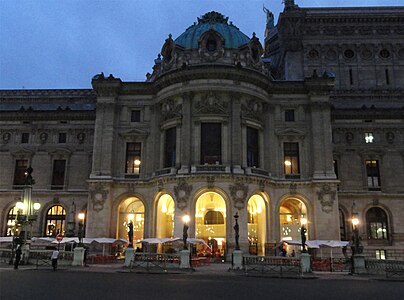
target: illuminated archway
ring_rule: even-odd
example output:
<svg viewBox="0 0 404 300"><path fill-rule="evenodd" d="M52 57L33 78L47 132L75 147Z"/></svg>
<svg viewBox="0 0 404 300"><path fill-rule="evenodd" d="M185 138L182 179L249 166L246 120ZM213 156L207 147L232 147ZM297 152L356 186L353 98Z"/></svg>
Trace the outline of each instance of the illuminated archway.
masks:
<svg viewBox="0 0 404 300"><path fill-rule="evenodd" d="M301 200L294 198L289 198L282 202L280 209L280 236L281 240L300 240L301 238L300 232L301 226L301 222L302 218L307 218L307 209L305 204ZM308 240L308 238L306 232L306 236Z"/></svg>
<svg viewBox="0 0 404 300"><path fill-rule="evenodd" d="M221 256L225 255L226 237L226 206L225 201L219 193L212 192L208 192L201 195L196 202L195 218L196 230L195 234L196 238L204 239L211 247L212 253L216 255L220 254Z"/></svg>
<svg viewBox="0 0 404 300"><path fill-rule="evenodd" d="M266 208L264 199L259 195L253 195L249 200L247 205L248 221L248 230L249 250L250 254L259 255L265 255L266 229Z"/></svg>
<svg viewBox="0 0 404 300"><path fill-rule="evenodd" d="M143 202L139 198L135 197L130 197L120 203L118 210L117 239L118 238L128 239L128 227L129 221L133 221L133 240L134 244L138 242L143 239L144 235L144 218L145 208Z"/></svg>
<svg viewBox="0 0 404 300"><path fill-rule="evenodd" d="M174 237L174 213L175 207L173 198L168 194L164 194L159 198L157 206L156 234L156 238L170 238Z"/></svg>

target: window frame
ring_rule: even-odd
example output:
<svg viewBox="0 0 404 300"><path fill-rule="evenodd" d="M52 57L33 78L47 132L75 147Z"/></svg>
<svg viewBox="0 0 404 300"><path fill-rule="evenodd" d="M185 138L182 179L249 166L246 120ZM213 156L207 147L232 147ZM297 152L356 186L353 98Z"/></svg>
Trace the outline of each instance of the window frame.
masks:
<svg viewBox="0 0 404 300"><path fill-rule="evenodd" d="M284 172L285 178L300 178L300 172L299 147L299 143L297 142L284 142L283 145L283 160ZM288 161L290 162L290 166L285 163ZM295 147L295 149L291 148Z"/></svg>
<svg viewBox="0 0 404 300"><path fill-rule="evenodd" d="M369 191L379 191L381 188L380 167L379 160L373 159L366 159L365 162L367 185Z"/></svg>
<svg viewBox="0 0 404 300"><path fill-rule="evenodd" d="M256 128L249 126L247 126L246 130L247 158L247 167L254 167L258 168L260 167L259 144L259 130Z"/></svg>
<svg viewBox="0 0 404 300"><path fill-rule="evenodd" d="M126 144L125 161L125 176L135 177L139 177L141 172L142 156L142 143L140 142L127 142ZM136 166L135 161L137 160L141 161L140 162L138 166ZM133 150L128 148L133 147Z"/></svg>
<svg viewBox="0 0 404 300"><path fill-rule="evenodd" d="M48 208L45 215L45 226L44 235L50 237L56 237L57 234L62 234L63 236L66 230L66 210L63 206L59 204L55 204ZM49 225L54 223L50 222L51 221L55 221L55 227L52 232L51 234L50 231ZM56 214L50 214L50 213L53 208L56 208ZM58 213L60 209L61 209L61 213Z"/></svg>
<svg viewBox="0 0 404 300"><path fill-rule="evenodd" d="M131 123L137 123L141 122L141 110L139 109L132 109L131 112L130 117Z"/></svg>
<svg viewBox="0 0 404 300"><path fill-rule="evenodd" d="M367 234L368 240L379 241L388 241L389 239L388 216L385 210L379 207L374 206L368 209L366 213L366 224ZM381 230L381 235L378 234L380 228Z"/></svg>

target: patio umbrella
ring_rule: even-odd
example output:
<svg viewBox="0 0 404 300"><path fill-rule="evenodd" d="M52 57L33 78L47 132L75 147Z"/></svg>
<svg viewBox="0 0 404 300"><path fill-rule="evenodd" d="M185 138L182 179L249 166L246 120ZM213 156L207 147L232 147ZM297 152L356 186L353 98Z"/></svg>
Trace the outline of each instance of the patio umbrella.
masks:
<svg viewBox="0 0 404 300"><path fill-rule="evenodd" d="M119 244L120 245L127 244L128 242L127 240L123 239L108 238L102 237L104 238L94 238L92 242L93 243L97 243L102 244L103 248L103 257L105 254L105 245Z"/></svg>
<svg viewBox="0 0 404 300"><path fill-rule="evenodd" d="M9 243L13 242L13 236L8 236L4 237L0 237L0 243Z"/></svg>

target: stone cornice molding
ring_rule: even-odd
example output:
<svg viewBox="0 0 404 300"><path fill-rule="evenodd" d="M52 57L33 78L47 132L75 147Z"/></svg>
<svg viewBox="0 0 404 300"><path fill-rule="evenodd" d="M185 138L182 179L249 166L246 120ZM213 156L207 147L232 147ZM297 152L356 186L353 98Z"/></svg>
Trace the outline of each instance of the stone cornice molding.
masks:
<svg viewBox="0 0 404 300"><path fill-rule="evenodd" d="M120 132L119 135L120 136L124 139L129 141L133 139L133 137L138 137L145 138L150 134L148 131L140 129L134 128L136 129L131 129L123 131Z"/></svg>
<svg viewBox="0 0 404 300"><path fill-rule="evenodd" d="M96 94L94 93L93 89L36 89L34 90L0 90L0 100L17 99L25 99L29 98L31 101L37 99L43 101L43 97L50 98L54 97L61 98L69 97L69 98L73 97L86 98L95 98Z"/></svg>
<svg viewBox="0 0 404 300"><path fill-rule="evenodd" d="M10 153L14 158L18 158L31 157L35 154L35 152L31 150L26 148L24 148L14 151L10 151Z"/></svg>
<svg viewBox="0 0 404 300"><path fill-rule="evenodd" d="M300 138L304 138L306 134L305 133L305 132L299 129L293 128L285 128L287 129L276 130L275 133L277 136L285 138L292 137Z"/></svg>

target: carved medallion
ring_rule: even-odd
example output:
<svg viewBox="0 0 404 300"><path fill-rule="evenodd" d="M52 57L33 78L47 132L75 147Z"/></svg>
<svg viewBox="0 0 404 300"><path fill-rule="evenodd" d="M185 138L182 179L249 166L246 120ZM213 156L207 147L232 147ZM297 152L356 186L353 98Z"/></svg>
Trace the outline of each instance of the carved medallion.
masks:
<svg viewBox="0 0 404 300"><path fill-rule="evenodd" d="M236 181L234 185L229 185L230 194L232 198L234 203L234 207L239 210L244 208L248 191L248 186L243 183L240 181Z"/></svg>
<svg viewBox="0 0 404 300"><path fill-rule="evenodd" d="M332 189L330 185L326 184L319 188L321 189L317 192L318 198L321 204L323 212L329 213L333 211L333 206L336 199L336 191Z"/></svg>
<svg viewBox="0 0 404 300"><path fill-rule="evenodd" d="M178 185L174 187L174 192L177 202L177 207L182 210L187 206L187 203L190 196L192 190L192 186L187 183L185 179L180 179Z"/></svg>
<svg viewBox="0 0 404 300"><path fill-rule="evenodd" d="M104 204L108 196L108 190L106 184L105 184L98 182L91 186L90 184L90 187L89 192L91 201L93 208L94 211L98 212L102 210L104 206Z"/></svg>

